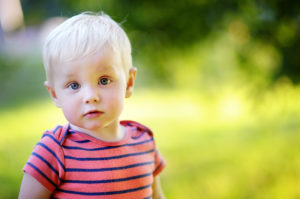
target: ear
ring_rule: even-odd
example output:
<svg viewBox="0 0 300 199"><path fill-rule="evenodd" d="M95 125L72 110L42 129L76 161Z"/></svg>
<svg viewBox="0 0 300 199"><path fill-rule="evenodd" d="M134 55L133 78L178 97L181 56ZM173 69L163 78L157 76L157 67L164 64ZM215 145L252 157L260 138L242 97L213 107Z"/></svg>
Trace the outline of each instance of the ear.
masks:
<svg viewBox="0 0 300 199"><path fill-rule="evenodd" d="M60 108L60 105L58 100L56 94L55 90L52 88L51 84L47 81L45 81L44 84L48 91L55 105L59 108Z"/></svg>
<svg viewBox="0 0 300 199"><path fill-rule="evenodd" d="M126 95L125 97L128 98L132 95L134 86L134 83L136 76L137 69L135 67L131 67L133 68L130 68L129 73L128 80L127 80Z"/></svg>

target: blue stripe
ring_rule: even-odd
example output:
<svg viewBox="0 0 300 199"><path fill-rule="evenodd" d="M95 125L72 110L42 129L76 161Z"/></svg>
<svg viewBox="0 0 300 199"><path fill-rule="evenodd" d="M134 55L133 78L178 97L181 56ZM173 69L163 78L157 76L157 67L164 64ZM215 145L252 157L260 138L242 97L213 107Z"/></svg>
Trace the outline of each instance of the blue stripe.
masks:
<svg viewBox="0 0 300 199"><path fill-rule="evenodd" d="M42 138L45 137L49 137L50 138L56 143L60 146L60 144L55 137L54 137L50 134L44 134Z"/></svg>
<svg viewBox="0 0 300 199"><path fill-rule="evenodd" d="M143 166L151 164L154 164L154 161L149 161L151 162L146 162L142 163L129 165L121 167L104 168L87 169L79 168L66 168L65 172L98 172L109 171L120 170L132 168L136 167Z"/></svg>
<svg viewBox="0 0 300 199"><path fill-rule="evenodd" d="M152 150L146 151L145 152L133 153L117 156L107 157L90 158L82 158L69 156L65 156L66 159L71 159L81 161L91 161L106 160L117 159L133 156L143 155L149 153L156 151L153 148Z"/></svg>
<svg viewBox="0 0 300 199"><path fill-rule="evenodd" d="M60 145L62 145L63 141L64 143L65 138L68 133L68 131L70 127L71 126L68 126L64 133L63 137L60 142Z"/></svg>
<svg viewBox="0 0 300 199"><path fill-rule="evenodd" d="M59 163L63 169L64 171L65 169L65 168L63 164L60 160L55 153L55 152L52 151L49 147L44 144L40 142L36 145L39 145L43 147L53 155Z"/></svg>
<svg viewBox="0 0 300 199"><path fill-rule="evenodd" d="M82 140L78 141L70 139L68 140L70 140L77 143L88 143L92 141L89 140ZM66 147L64 146L63 146L64 148Z"/></svg>
<svg viewBox="0 0 300 199"><path fill-rule="evenodd" d="M136 188L124 190L117 191L105 192L82 192L67 190L59 189L57 190L65 193L67 193L81 195L97 196L104 195L108 195L123 194L137 191L148 188L152 186L152 184L150 184L148 185Z"/></svg>
<svg viewBox="0 0 300 199"><path fill-rule="evenodd" d="M136 143L127 144L116 146L98 147L100 148L89 148L91 149L79 147L73 146L63 146L63 148L68 149L77 150L92 151L97 151L111 149L122 147L129 146L134 146L143 144L153 141L153 138L151 138L151 139Z"/></svg>
<svg viewBox="0 0 300 199"><path fill-rule="evenodd" d="M55 134L56 133L58 129L62 128L63 127L59 125L59 127L58 125L52 133Z"/></svg>
<svg viewBox="0 0 300 199"><path fill-rule="evenodd" d="M76 180L63 180L64 183L74 183L87 184L91 184L106 183L110 183L126 181L134 180L139 178L143 178L154 174L150 173L146 173L146 174L135 176L130 177L126 178L115 179L103 180L90 181Z"/></svg>
<svg viewBox="0 0 300 199"><path fill-rule="evenodd" d="M152 195L150 196L143 199L152 199Z"/></svg>
<svg viewBox="0 0 300 199"><path fill-rule="evenodd" d="M44 162L47 166L59 176L59 172L46 160L41 156L38 154L34 152L31 154L35 156Z"/></svg>
<svg viewBox="0 0 300 199"><path fill-rule="evenodd" d="M26 163L29 165L42 175L42 176L54 186L57 187L57 185L50 179L39 169L34 165L32 163L28 162Z"/></svg>

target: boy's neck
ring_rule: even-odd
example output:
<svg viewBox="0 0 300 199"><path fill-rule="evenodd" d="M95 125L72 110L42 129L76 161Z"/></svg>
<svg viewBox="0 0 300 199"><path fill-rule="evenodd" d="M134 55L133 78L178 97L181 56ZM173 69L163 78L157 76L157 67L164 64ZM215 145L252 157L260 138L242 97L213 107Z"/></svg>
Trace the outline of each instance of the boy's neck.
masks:
<svg viewBox="0 0 300 199"><path fill-rule="evenodd" d="M121 123L117 122L114 124L112 124L107 127L102 128L96 131L86 130L88 129L81 128L72 124L70 124L71 129L77 131L88 134L89 135L96 138L106 142L115 142L119 141L123 139L125 135L125 127L119 124Z"/></svg>

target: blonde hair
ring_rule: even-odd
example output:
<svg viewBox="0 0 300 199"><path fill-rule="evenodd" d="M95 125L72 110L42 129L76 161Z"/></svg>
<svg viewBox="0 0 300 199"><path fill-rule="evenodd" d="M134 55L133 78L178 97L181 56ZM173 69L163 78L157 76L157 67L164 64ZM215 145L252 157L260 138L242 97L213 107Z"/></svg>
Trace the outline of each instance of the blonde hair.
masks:
<svg viewBox="0 0 300 199"><path fill-rule="evenodd" d="M130 42L126 34L119 24L118 24L107 15L102 12L98 13L85 12L68 19L54 29L48 36L44 44L43 51L43 61L47 78L51 83L52 69L55 64L81 58L98 51L107 45L108 45L120 55L124 69L128 73L130 68L132 67L131 48Z"/></svg>

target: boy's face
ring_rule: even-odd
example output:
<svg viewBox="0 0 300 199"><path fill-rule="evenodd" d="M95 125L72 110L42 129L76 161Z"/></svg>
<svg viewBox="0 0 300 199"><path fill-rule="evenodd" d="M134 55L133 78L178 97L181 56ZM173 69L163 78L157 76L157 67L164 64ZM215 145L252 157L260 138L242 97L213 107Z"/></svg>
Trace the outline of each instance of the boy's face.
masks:
<svg viewBox="0 0 300 199"><path fill-rule="evenodd" d="M74 128L78 127L90 131L96 132L111 125L118 125L120 115L123 108L125 97L130 97L132 90L136 72L134 68L127 72L122 65L120 56L110 48L105 48L105 49L90 55L86 57L65 63L58 64L54 69L54 76L52 85L45 83L57 107L61 108L66 118Z"/></svg>

